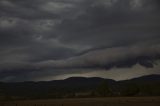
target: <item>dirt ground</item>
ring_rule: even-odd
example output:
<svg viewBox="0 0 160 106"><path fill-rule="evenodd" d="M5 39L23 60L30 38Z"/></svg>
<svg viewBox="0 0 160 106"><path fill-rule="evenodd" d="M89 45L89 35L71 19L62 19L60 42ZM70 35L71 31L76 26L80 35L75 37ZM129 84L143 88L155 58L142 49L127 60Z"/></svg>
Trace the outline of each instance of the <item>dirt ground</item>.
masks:
<svg viewBox="0 0 160 106"><path fill-rule="evenodd" d="M0 102L0 106L160 106L160 97L110 97L106 98L84 98L68 99L57 99L41 100L32 100L20 101L4 102Z"/></svg>

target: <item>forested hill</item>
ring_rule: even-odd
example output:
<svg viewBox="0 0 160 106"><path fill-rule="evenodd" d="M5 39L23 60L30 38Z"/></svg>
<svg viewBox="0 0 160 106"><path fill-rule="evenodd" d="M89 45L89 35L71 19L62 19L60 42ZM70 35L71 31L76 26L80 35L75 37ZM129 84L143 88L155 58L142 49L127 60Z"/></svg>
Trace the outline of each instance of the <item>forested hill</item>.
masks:
<svg viewBox="0 0 160 106"><path fill-rule="evenodd" d="M148 75L150 76L145 76L128 80L120 81L115 81L110 79L106 79L95 77L91 78L77 77L73 77L63 80L46 81L34 82L13 82L7 83L1 82L0 85L0 98L1 100L12 99L29 99L50 98L61 98L88 97L93 97L114 96L160 96L160 75Z"/></svg>

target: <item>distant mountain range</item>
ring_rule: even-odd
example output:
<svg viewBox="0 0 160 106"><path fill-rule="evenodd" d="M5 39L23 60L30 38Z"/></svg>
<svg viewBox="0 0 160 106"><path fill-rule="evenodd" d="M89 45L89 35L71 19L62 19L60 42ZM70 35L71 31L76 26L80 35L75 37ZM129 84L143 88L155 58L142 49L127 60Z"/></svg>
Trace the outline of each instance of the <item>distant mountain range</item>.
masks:
<svg viewBox="0 0 160 106"><path fill-rule="evenodd" d="M98 77L93 77L89 78L83 77L71 77L64 80L58 80L61 81L67 81L71 82L69 81L73 82L72 81L76 82L80 82L83 81L81 82L85 81L83 82L88 81L98 82L96 81L100 82L99 81L107 80L107 81L112 83L113 82L118 82L116 83L121 82L145 82L143 83L148 82L146 83L152 82L150 83L155 82L160 82L160 75L152 74L154 75L148 75L140 77L127 80L117 81L115 81L111 79L106 79Z"/></svg>
<svg viewBox="0 0 160 106"><path fill-rule="evenodd" d="M122 82L129 82L142 83L149 83L160 82L160 75L146 75L148 76L144 76L136 78L134 78L129 80L119 81Z"/></svg>
<svg viewBox="0 0 160 106"><path fill-rule="evenodd" d="M106 82L109 88L110 87L111 88L114 95L115 97L120 91L121 95L123 92L129 92L124 90L131 88L131 90L136 87L141 90L141 95L148 96L152 96L152 95L156 96L160 96L160 75L147 75L149 76L145 76L128 80L120 81L115 81L110 79L106 79L95 77L90 78L78 77L73 77L63 80L46 81L34 82L28 81L30 82L17 82L7 83L1 82L0 85L0 97L4 97L8 96L13 98L56 98L63 97L65 96L63 95L68 95L64 97L73 97L73 96L75 93L84 92L96 92L97 88L104 82ZM132 85L132 88L131 87L130 85ZM140 92L139 94L136 95L140 95Z"/></svg>

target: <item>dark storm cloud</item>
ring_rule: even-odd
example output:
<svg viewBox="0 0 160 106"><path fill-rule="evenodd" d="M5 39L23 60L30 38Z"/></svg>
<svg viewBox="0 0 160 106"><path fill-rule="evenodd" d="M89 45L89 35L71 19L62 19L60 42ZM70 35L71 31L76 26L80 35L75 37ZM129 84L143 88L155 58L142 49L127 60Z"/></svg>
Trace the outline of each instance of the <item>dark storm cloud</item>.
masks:
<svg viewBox="0 0 160 106"><path fill-rule="evenodd" d="M159 60L160 54L159 48L160 42L160 12L160 4L159 0L24 0L0 0L0 68L1 80L18 80L22 79L30 80L34 79L35 76L30 75L35 71L38 77L43 77L43 75L48 76L46 70L52 70L52 76L65 73L65 71L58 71L56 70L75 69L110 69L114 67L121 68L127 67L132 68L136 63L149 68L154 68L154 61ZM23 76L25 75L24 79L20 77L16 79L16 76ZM47 74L38 75L38 72L45 73Z"/></svg>
<svg viewBox="0 0 160 106"><path fill-rule="evenodd" d="M19 17L24 19L28 19L26 20L31 19L29 20L33 19L37 19L52 18L57 18L57 15L53 13L54 14L49 13L45 11L42 11L38 9L38 6L42 5L45 1L43 0L26 0L28 1L14 0L15 1L11 0L1 0L1 8L0 6L1 10L0 11L2 16L15 17Z"/></svg>
<svg viewBox="0 0 160 106"><path fill-rule="evenodd" d="M41 62L37 64L35 64L39 67L46 67L59 68L65 69L70 68L111 68L116 66L119 67L125 67L130 66L130 67L138 63L144 66L149 67L153 67L152 65L154 60L158 60L160 57L160 49L159 51L160 46L158 45L147 46L145 49L146 46L142 46L138 47L139 45L138 46L128 47L123 47L106 49L93 51L80 56L75 57L64 60L57 60L55 61L53 60Z"/></svg>
<svg viewBox="0 0 160 106"><path fill-rule="evenodd" d="M159 38L159 21L160 15L159 13L154 11L155 5L151 4L153 5L149 8L147 3L146 1L146 6L142 7L136 7L136 6L133 8L130 2L137 1L135 0L128 0L130 1L123 0L119 0L107 5L108 4L105 5L106 0L102 0L104 1L102 3L98 3L96 2L91 5L88 6L84 12L84 13L75 19L65 20L62 23L59 27L60 31L60 35L62 35L61 40L65 42L76 43L93 46L106 46L106 45L110 47L115 46L126 45L134 43L152 39L153 40ZM137 0L140 1L144 1L142 0ZM68 34L68 36L65 35Z"/></svg>

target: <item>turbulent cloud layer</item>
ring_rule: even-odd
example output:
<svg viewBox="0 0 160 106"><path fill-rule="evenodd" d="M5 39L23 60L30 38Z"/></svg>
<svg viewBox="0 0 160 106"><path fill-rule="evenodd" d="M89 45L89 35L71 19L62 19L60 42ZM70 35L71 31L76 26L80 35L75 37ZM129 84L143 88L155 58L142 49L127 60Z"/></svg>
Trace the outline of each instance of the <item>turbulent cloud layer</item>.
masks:
<svg viewBox="0 0 160 106"><path fill-rule="evenodd" d="M114 73L113 69L120 70L126 68L130 74L130 77L127 73L125 78L132 78L142 75L136 74L132 74L136 65L138 64L152 72L145 71L143 75L159 73L159 69L154 67L159 67L159 62L157 62L160 58L160 12L160 0L25 0L1 0L0 3L0 81L8 81L41 80L49 78L50 80L55 79L59 76L67 75L71 76L80 73L83 69L83 76L89 75L86 73L97 73L98 77L102 71L106 70L106 77L118 79L115 75L108 76L108 71ZM122 71L117 71L122 74L127 72ZM89 76L97 76L92 74Z"/></svg>

